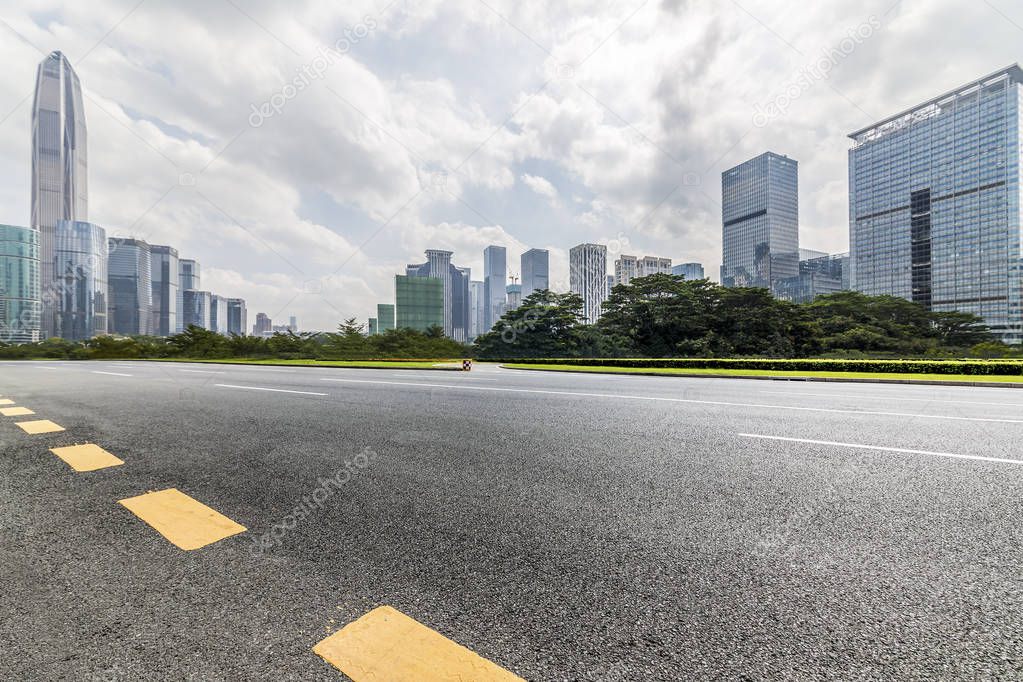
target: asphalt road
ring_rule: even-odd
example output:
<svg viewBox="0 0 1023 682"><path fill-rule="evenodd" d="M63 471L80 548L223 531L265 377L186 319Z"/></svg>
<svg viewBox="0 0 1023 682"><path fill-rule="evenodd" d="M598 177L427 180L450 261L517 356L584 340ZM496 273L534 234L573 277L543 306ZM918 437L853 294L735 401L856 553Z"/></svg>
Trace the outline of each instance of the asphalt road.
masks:
<svg viewBox="0 0 1023 682"><path fill-rule="evenodd" d="M317 642L380 605L390 606L527 680L563 680L1020 678L1023 673L1023 390L556 374L478 367L470 373L109 362L0 363L0 394L36 412L34 417L0 417L0 680L339 680L345 677L311 651ZM192 552L179 549L116 501L163 488L176 488L249 529ZM77 474L48 448L93 442L125 461L124 465ZM39 418L58 422L63 432L28 436L15 422ZM319 489L360 453L366 458L325 496Z"/></svg>

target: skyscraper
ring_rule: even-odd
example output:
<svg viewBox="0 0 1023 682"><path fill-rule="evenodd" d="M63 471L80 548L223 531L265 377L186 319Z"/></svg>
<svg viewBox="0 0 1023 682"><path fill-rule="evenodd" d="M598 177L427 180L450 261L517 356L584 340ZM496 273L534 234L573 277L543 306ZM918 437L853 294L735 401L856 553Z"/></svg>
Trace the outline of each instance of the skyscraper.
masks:
<svg viewBox="0 0 1023 682"><path fill-rule="evenodd" d="M409 275L395 275L396 322L397 328L408 328L420 331L425 331L434 326L444 326L444 284L441 278Z"/></svg>
<svg viewBox="0 0 1023 682"><path fill-rule="evenodd" d="M1008 343L1023 343L1023 301L1021 297L1021 151L1023 70L1014 65L973 81L850 134L854 144L849 152L850 263L852 288L870 295L891 295L906 298L935 311L962 311L980 315L996 335Z"/></svg>
<svg viewBox="0 0 1023 682"><path fill-rule="evenodd" d="M88 222L59 220L54 231L54 283L51 292L43 291L43 301L47 302L48 295L53 295L49 302L56 311L56 335L71 341L87 340L97 335L106 334L108 330L108 250L106 233L103 228Z"/></svg>
<svg viewBox="0 0 1023 682"><path fill-rule="evenodd" d="M188 325L184 311L184 292L188 290L200 290L201 281L200 274L200 264L195 259L182 259L178 260L178 303L177 307L178 323L179 330L184 330Z"/></svg>
<svg viewBox="0 0 1023 682"><path fill-rule="evenodd" d="M263 312L257 313L255 323L253 327L252 334L254 336L266 336L270 334L272 330L272 320Z"/></svg>
<svg viewBox="0 0 1023 682"><path fill-rule="evenodd" d="M378 331L382 333L395 328L395 308L394 304L377 304L377 311Z"/></svg>
<svg viewBox="0 0 1023 682"><path fill-rule="evenodd" d="M474 339L487 331L484 327L486 301L485 296L485 287L483 281L470 281L470 339Z"/></svg>
<svg viewBox="0 0 1023 682"><path fill-rule="evenodd" d="M443 319L441 324L446 335L455 340L465 342L468 338L469 308L469 298L468 283L470 278L468 269L455 266L451 263L452 252L434 249L426 250L427 262L422 264L411 264L406 266L406 275L410 277L433 278L441 280L443 295Z"/></svg>
<svg viewBox="0 0 1023 682"><path fill-rule="evenodd" d="M721 270L721 281L724 286L752 286L770 288L775 280L796 276L798 272L798 214L797 161L781 155L767 152L722 173L723 260Z"/></svg>
<svg viewBox="0 0 1023 682"><path fill-rule="evenodd" d="M703 264L696 262L677 264L671 268L671 274L675 275L682 276L687 280L705 279L705 274Z"/></svg>
<svg viewBox="0 0 1023 682"><path fill-rule="evenodd" d="M177 250L172 247L163 245L150 245L152 289L152 334L159 336L167 336L180 332L178 311L179 291L179 263Z"/></svg>
<svg viewBox="0 0 1023 682"><path fill-rule="evenodd" d="M150 246L145 241L127 238L109 238L108 243L108 290L109 296L108 329L110 333L125 335L152 335L152 287Z"/></svg>
<svg viewBox="0 0 1023 682"><path fill-rule="evenodd" d="M584 305L583 311L586 324L594 324L599 318L602 311L602 304L608 298L607 250L604 245L585 243L573 247L570 251L570 289L582 297Z"/></svg>
<svg viewBox="0 0 1023 682"><path fill-rule="evenodd" d="M195 326L203 329L212 330L212 295L207 291L189 289L182 292L183 302L182 312L185 330L190 326Z"/></svg>
<svg viewBox="0 0 1023 682"><path fill-rule="evenodd" d="M550 285L549 278L549 253L546 249L534 249L529 250L522 254L520 259L522 298L524 299L536 291L549 289Z"/></svg>
<svg viewBox="0 0 1023 682"><path fill-rule="evenodd" d="M623 254L615 262L615 284L627 284L634 278L647 276L658 273L671 274L671 259L662 257L646 256L640 258Z"/></svg>
<svg viewBox="0 0 1023 682"><path fill-rule="evenodd" d="M484 248L484 293L486 304L484 318L484 332L489 332L495 323L500 319L504 312L506 297L507 271L506 264L506 248L501 246L492 245Z"/></svg>
<svg viewBox="0 0 1023 682"><path fill-rule="evenodd" d="M240 298L227 298L227 312L228 316L227 325L227 333L230 335L243 336L247 334L247 310L245 300Z"/></svg>
<svg viewBox="0 0 1023 682"><path fill-rule="evenodd" d="M40 317L41 312L40 287L39 231L31 228L6 225L0 225L0 343L27 343L41 340Z"/></svg>
<svg viewBox="0 0 1023 682"><path fill-rule="evenodd" d="M65 56L55 50L38 65L32 112L32 163L31 226L40 232L40 277L43 306L41 323L45 336L57 334L57 313L54 303L60 294L46 294L54 285L55 234L58 221L87 221L87 137L80 83L77 75Z"/></svg>
<svg viewBox="0 0 1023 682"><path fill-rule="evenodd" d="M227 298L216 294L210 293L210 330L225 336L229 335L228 328L228 309Z"/></svg>
<svg viewBox="0 0 1023 682"><path fill-rule="evenodd" d="M522 288L520 284L513 284L506 285L506 310L510 311L520 307L522 300Z"/></svg>

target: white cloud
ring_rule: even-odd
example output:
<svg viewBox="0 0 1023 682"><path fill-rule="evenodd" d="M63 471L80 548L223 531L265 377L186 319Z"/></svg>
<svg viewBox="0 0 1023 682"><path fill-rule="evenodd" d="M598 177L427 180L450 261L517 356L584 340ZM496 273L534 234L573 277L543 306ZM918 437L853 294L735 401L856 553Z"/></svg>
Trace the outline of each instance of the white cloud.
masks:
<svg viewBox="0 0 1023 682"><path fill-rule="evenodd" d="M559 195L557 190L551 182L542 176L531 175L527 173L520 176L520 180L535 193L548 199L552 204L556 204Z"/></svg>

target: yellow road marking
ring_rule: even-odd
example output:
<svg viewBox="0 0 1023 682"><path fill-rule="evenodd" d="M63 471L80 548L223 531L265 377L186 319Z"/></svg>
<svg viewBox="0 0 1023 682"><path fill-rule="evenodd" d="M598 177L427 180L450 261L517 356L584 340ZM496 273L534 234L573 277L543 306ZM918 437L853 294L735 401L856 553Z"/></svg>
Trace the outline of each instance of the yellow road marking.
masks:
<svg viewBox="0 0 1023 682"><path fill-rule="evenodd" d="M84 444L65 447L51 448L51 451L78 472L85 472L123 464L123 461L97 445L91 444Z"/></svg>
<svg viewBox="0 0 1023 682"><path fill-rule="evenodd" d="M0 408L0 415L5 416L14 416L31 415L36 414L31 409L23 407L8 407L6 408Z"/></svg>
<svg viewBox="0 0 1023 682"><path fill-rule="evenodd" d="M120 503L178 547L185 550L194 550L247 530L234 521L176 489L172 488L120 500Z"/></svg>
<svg viewBox="0 0 1023 682"><path fill-rule="evenodd" d="M523 682L521 678L489 661L389 606L381 606L371 611L315 645L313 651L356 682L387 680L391 682L455 682L465 680L477 682Z"/></svg>
<svg viewBox="0 0 1023 682"><path fill-rule="evenodd" d="M49 420L34 420L32 421L17 422L17 425L29 434L40 434L63 431L66 429Z"/></svg>
<svg viewBox="0 0 1023 682"><path fill-rule="evenodd" d="M3 398L4 399L0 399L0 405L14 405L15 401L11 399Z"/></svg>

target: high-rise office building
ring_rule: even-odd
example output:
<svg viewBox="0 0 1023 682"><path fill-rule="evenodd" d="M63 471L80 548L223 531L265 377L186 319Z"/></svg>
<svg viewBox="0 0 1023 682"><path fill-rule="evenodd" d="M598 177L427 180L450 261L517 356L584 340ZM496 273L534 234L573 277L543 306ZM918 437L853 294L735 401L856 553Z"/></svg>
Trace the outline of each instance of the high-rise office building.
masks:
<svg viewBox="0 0 1023 682"><path fill-rule="evenodd" d="M395 328L395 308L394 304L377 304L377 321L379 333L382 333Z"/></svg>
<svg viewBox="0 0 1023 682"><path fill-rule="evenodd" d="M297 321L297 317L293 315L289 317L289 326L292 332L296 334L299 332Z"/></svg>
<svg viewBox="0 0 1023 682"><path fill-rule="evenodd" d="M489 330L484 329L485 310L486 304L484 281L470 281L470 339L474 339Z"/></svg>
<svg viewBox="0 0 1023 682"><path fill-rule="evenodd" d="M65 339L73 341L87 340L97 335L107 334L108 328L108 252L106 231L102 228L89 222L58 220L54 233L54 291L53 304L56 311L56 334ZM43 301L47 298L48 292L43 291Z"/></svg>
<svg viewBox="0 0 1023 682"><path fill-rule="evenodd" d="M40 262L39 231L32 228L7 225L0 225L0 343L29 343L41 340Z"/></svg>
<svg viewBox="0 0 1023 682"><path fill-rule="evenodd" d="M602 305L608 296L607 251L605 245L585 243L573 247L570 251L570 289L582 297L584 305L583 311L585 322L591 325L598 320L602 312Z"/></svg>
<svg viewBox="0 0 1023 682"><path fill-rule="evenodd" d="M216 294L210 293L210 330L225 336L229 336L228 325L228 309L227 298Z"/></svg>
<svg viewBox="0 0 1023 682"><path fill-rule="evenodd" d="M213 325L212 314L212 295L207 291L189 289L182 292L183 300L183 310L184 328L186 329L190 326L194 326L211 331Z"/></svg>
<svg viewBox="0 0 1023 682"><path fill-rule="evenodd" d="M615 285L615 279L614 275L607 275L607 288L608 295L609 297Z"/></svg>
<svg viewBox="0 0 1023 682"><path fill-rule="evenodd" d="M513 284L506 285L506 310L510 311L520 307L522 300L522 288L520 284Z"/></svg>
<svg viewBox="0 0 1023 682"><path fill-rule="evenodd" d="M255 323L252 330L252 336L262 337L271 334L272 330L272 321L263 311L256 314Z"/></svg>
<svg viewBox="0 0 1023 682"><path fill-rule="evenodd" d="M186 290L201 290L200 263L193 259L189 259L179 258L178 265L178 303L177 307L178 323L179 330L183 330L188 326L185 320L183 295Z"/></svg>
<svg viewBox="0 0 1023 682"><path fill-rule="evenodd" d="M108 289L109 297L108 332L127 336L152 334L152 286L150 245L142 240L115 237L108 240Z"/></svg>
<svg viewBox="0 0 1023 682"><path fill-rule="evenodd" d="M628 284L634 278L647 276L659 273L670 274L672 267L670 258L647 256L640 258L623 254L615 262L615 271L614 284Z"/></svg>
<svg viewBox="0 0 1023 682"><path fill-rule="evenodd" d="M1023 318L1021 248L1021 132L1023 128L1023 72L1017 64L973 81L850 134L854 144L849 152L850 263L852 288L867 294L900 296L936 311L960 311L978 314L1001 340L1008 343L1023 343Z"/></svg>
<svg viewBox="0 0 1023 682"><path fill-rule="evenodd" d="M452 252L441 250L431 249L426 251L427 262L422 264L411 264L406 266L406 275L412 277L441 279L444 299L442 327L446 335L455 340L464 342L468 340L469 312L469 288L470 274L468 268L459 268L451 263Z"/></svg>
<svg viewBox="0 0 1023 682"><path fill-rule="evenodd" d="M152 284L152 334L159 336L169 336L180 332L178 313L179 289L179 267L178 253L175 248L164 245L150 245L150 265Z"/></svg>
<svg viewBox="0 0 1023 682"><path fill-rule="evenodd" d="M243 336L247 334L247 310L245 300L240 298L227 298L227 333L230 335Z"/></svg>
<svg viewBox="0 0 1023 682"><path fill-rule="evenodd" d="M796 160L771 152L766 152L722 173L723 260L721 270L721 281L724 286L751 286L771 288L774 281L798 275L798 173Z"/></svg>
<svg viewBox="0 0 1023 682"><path fill-rule="evenodd" d="M799 274L795 277L777 280L775 284L775 294L778 298L798 303L809 303L819 296L838 292L849 289L848 266L849 259L848 254L830 255L824 252L800 249L801 253L808 257L800 260L799 267Z"/></svg>
<svg viewBox="0 0 1023 682"><path fill-rule="evenodd" d="M378 318L372 317L368 318L367 325L367 335L375 335L379 333Z"/></svg>
<svg viewBox="0 0 1023 682"><path fill-rule="evenodd" d="M533 249L529 250L522 254L520 259L521 279L521 296L523 300L536 291L549 289L550 285L549 276L549 253L546 249Z"/></svg>
<svg viewBox="0 0 1023 682"><path fill-rule="evenodd" d="M489 331L505 312L506 300L507 271L506 262L506 248L501 246L492 245L484 248L484 292L486 303L484 318L485 331Z"/></svg>
<svg viewBox="0 0 1023 682"><path fill-rule="evenodd" d="M88 221L87 186L87 134L80 83L77 75L65 56L58 50L48 55L38 66L31 119L32 139L31 226L40 232L40 274L42 305L42 328L46 336L57 335L57 313L55 306L60 291L47 294L55 285L54 265L57 221Z"/></svg>
<svg viewBox="0 0 1023 682"><path fill-rule="evenodd" d="M681 276L688 280L705 279L705 274L703 264L696 262L678 264L671 268L671 274Z"/></svg>
<svg viewBox="0 0 1023 682"><path fill-rule="evenodd" d="M435 325L443 328L445 318L444 282L441 278L409 275L395 275L396 328L408 328L424 332Z"/></svg>

